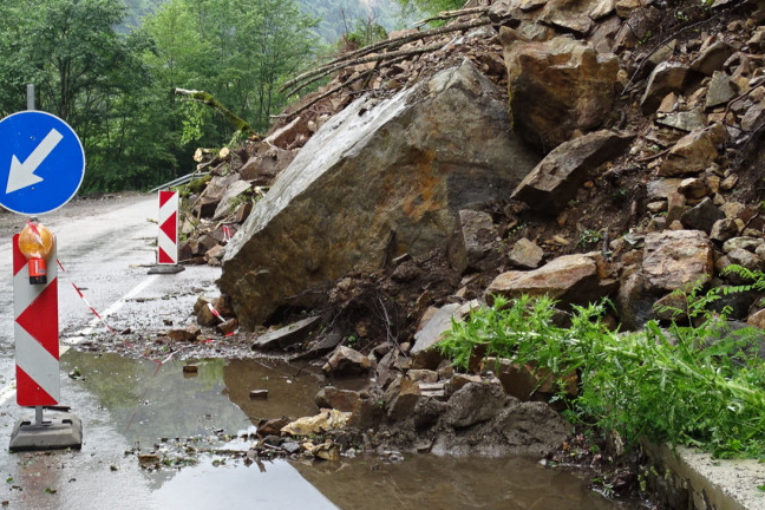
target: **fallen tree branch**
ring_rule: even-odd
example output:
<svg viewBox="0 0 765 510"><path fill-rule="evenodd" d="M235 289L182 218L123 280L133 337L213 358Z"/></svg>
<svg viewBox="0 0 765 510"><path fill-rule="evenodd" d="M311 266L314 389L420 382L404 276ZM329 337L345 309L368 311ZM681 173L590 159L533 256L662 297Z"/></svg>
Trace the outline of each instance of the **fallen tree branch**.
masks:
<svg viewBox="0 0 765 510"><path fill-rule="evenodd" d="M465 30L482 26L492 23L490 20L480 19L476 19L469 22L441 27L382 41L346 54L331 61L321 66L305 72L298 76L288 81L280 87L279 91L282 92L307 79L318 75L323 76L332 72L341 63L384 49L400 46L407 43L426 38L451 32ZM316 80L314 79L301 86L292 90L300 90L300 89Z"/></svg>
<svg viewBox="0 0 765 510"><path fill-rule="evenodd" d="M379 54L339 63L327 69L323 72L317 74L309 80L304 82L285 94L290 96L296 93L303 88L320 79L324 76L332 73L344 68L370 62L374 62L387 59L391 59L399 57L407 57L424 53L435 51L443 47L443 44L440 43L409 50L403 50Z"/></svg>
<svg viewBox="0 0 765 510"><path fill-rule="evenodd" d="M344 82L328 90L294 111L282 116L284 118L290 118L296 116L320 101L355 82L368 77L378 69L374 69L359 74L359 75ZM405 60L408 56L402 56L386 63L386 65L391 65L399 62Z"/></svg>
<svg viewBox="0 0 765 510"><path fill-rule="evenodd" d="M485 6L483 7L478 7L468 8L450 11L443 11L439 13L439 15L425 19L414 25L418 28L430 22L455 18L463 15L476 14L486 14L490 9L490 7Z"/></svg>
<svg viewBox="0 0 765 510"><path fill-rule="evenodd" d="M246 135L250 135L257 134L249 123L234 113L217 100L213 95L206 91L182 89L183 88L174 88L173 93L180 96L191 98L215 109L224 116L224 117L236 130L241 132Z"/></svg>

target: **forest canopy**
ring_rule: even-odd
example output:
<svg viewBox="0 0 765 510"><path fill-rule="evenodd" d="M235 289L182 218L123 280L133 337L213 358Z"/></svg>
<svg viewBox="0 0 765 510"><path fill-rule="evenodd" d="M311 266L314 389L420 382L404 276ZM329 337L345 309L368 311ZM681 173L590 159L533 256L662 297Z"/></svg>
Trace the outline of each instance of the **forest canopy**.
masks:
<svg viewBox="0 0 765 510"><path fill-rule="evenodd" d="M385 37L385 31L403 26L409 16L453 6L446 0L213 0L3 0L0 7L0 108L1 117L26 108L26 83L36 87L36 107L61 117L76 130L86 149L87 167L83 192L149 188L192 170L191 154L197 146L219 146L228 143L236 133L224 117L200 103L171 93L177 88L206 91L260 133L268 129L270 117L283 109L289 99L278 92L279 86L299 71L314 64L320 52L328 52L339 38L358 30L371 30L372 37Z"/></svg>

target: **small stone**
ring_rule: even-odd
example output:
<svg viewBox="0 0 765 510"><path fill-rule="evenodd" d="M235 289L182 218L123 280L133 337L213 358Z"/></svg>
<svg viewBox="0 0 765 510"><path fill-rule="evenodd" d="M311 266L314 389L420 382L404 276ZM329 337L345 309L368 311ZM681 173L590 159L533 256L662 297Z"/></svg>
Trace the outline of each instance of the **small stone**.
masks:
<svg viewBox="0 0 765 510"><path fill-rule="evenodd" d="M733 189L736 185L738 181L738 175L733 174L724 178L720 183L720 191L729 191Z"/></svg>
<svg viewBox="0 0 765 510"><path fill-rule="evenodd" d="M709 190L703 179L697 178L686 178L680 183L679 190L686 198L693 199L702 198L708 194Z"/></svg>
<svg viewBox="0 0 765 510"><path fill-rule="evenodd" d="M544 251L534 242L526 238L522 238L514 244L513 248L508 255L510 262L518 266L533 269L538 267L544 255Z"/></svg>
<svg viewBox="0 0 765 510"><path fill-rule="evenodd" d="M715 241L724 242L738 234L738 229L735 220L730 218L723 218L714 223L710 232L710 238Z"/></svg>
<svg viewBox="0 0 765 510"><path fill-rule="evenodd" d="M747 324L761 329L765 329L765 308L750 315L747 319Z"/></svg>
<svg viewBox="0 0 765 510"><path fill-rule="evenodd" d="M664 201L659 201L653 202L648 203L646 207L648 211L654 214L664 211L667 207L667 203Z"/></svg>

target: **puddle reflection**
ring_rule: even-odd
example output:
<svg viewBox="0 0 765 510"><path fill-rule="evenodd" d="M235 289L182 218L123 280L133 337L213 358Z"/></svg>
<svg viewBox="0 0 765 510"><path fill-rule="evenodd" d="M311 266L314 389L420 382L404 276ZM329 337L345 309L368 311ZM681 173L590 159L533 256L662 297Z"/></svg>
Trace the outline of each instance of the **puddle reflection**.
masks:
<svg viewBox="0 0 765 510"><path fill-rule="evenodd" d="M368 456L334 462L280 461L246 464L240 460L214 458L208 454L200 454L197 463L178 470L169 468L146 473L157 508L244 508L287 509L298 508L387 509L391 507L441 509L534 509L601 510L627 507L617 505L588 490L585 483L568 473L546 469L527 459L441 458L430 455L407 455L403 462L389 464ZM261 418L296 417L314 414L317 410L314 399L322 380L315 368L306 366L302 369L279 360L204 360L192 362L171 361L158 368L152 361L128 359L112 354L99 355L69 351L62 359L62 369L68 373L77 367L84 378L78 382L110 412L113 426L131 443L149 449L163 438L187 438L209 435L221 429L230 434L246 435ZM239 438L225 446L230 449L248 450L248 440ZM251 390L269 390L266 400L250 400ZM183 365L197 365L196 373L184 373Z"/></svg>

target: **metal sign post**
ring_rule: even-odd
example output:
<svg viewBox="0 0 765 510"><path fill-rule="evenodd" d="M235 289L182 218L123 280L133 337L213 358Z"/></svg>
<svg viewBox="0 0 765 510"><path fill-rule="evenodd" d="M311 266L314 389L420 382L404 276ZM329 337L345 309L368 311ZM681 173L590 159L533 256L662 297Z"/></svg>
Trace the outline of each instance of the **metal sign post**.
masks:
<svg viewBox="0 0 765 510"><path fill-rule="evenodd" d="M57 405L60 398L58 309L58 288L55 239L52 243L52 253L47 255L47 271L41 277L31 273L29 267L36 260L43 264L42 258L27 260L19 244L19 233L13 237L14 331L16 349L17 405L36 408L34 421L20 420L15 424L9 447L11 451L60 448L80 448L82 443L82 423L76 416L67 413L50 420L43 420L43 407ZM0 120L0 205L14 212L31 215L49 212L63 205L76 194L84 175L84 152L77 136L65 122L47 113L34 111L34 86L27 85L27 111L17 113ZM42 242L39 231L30 223L37 240ZM4 193L1 185L6 172ZM46 228L49 241L54 238Z"/></svg>

